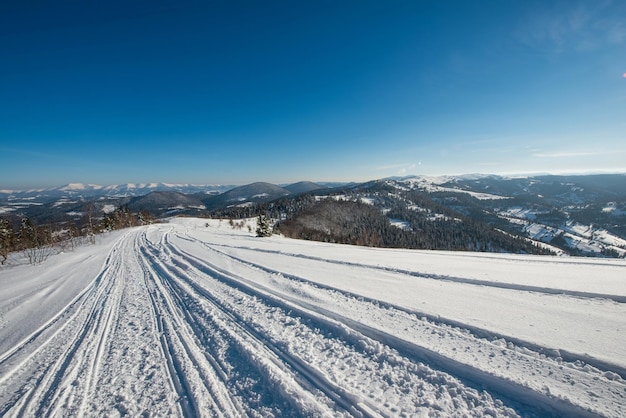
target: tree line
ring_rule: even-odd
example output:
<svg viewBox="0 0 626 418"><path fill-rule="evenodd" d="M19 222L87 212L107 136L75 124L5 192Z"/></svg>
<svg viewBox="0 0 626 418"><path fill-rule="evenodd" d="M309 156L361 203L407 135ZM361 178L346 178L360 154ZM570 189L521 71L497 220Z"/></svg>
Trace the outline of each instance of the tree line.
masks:
<svg viewBox="0 0 626 418"><path fill-rule="evenodd" d="M23 217L16 220L11 220L5 217L0 217L0 265L6 264L10 253L22 251L29 263L40 264L56 251L72 249L86 241L95 244L95 236L103 232L135 226L153 223L154 219L150 213L146 211L133 212L126 206L119 206L115 210L100 217L96 217L92 210L87 210L83 217L77 220L68 219L62 222L50 223L39 225L27 217Z"/></svg>

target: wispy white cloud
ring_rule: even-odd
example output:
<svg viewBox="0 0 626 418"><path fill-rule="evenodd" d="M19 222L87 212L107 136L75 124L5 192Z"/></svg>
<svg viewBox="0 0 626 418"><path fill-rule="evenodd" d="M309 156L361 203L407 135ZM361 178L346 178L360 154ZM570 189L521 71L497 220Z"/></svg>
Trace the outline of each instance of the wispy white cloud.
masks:
<svg viewBox="0 0 626 418"><path fill-rule="evenodd" d="M592 156L596 157L603 156L615 156L619 154L626 154L626 149L610 149L612 150L588 151L566 151L544 152L536 152L532 154L533 157L544 158L564 158L587 157Z"/></svg>
<svg viewBox="0 0 626 418"><path fill-rule="evenodd" d="M603 154L596 152L575 152L566 151L562 152L543 153L539 152L533 154L534 157L543 158L568 158L585 156L589 156Z"/></svg>
<svg viewBox="0 0 626 418"><path fill-rule="evenodd" d="M521 21L517 31L518 39L524 44L532 48L548 52L562 52L568 50L574 50L578 51L593 50L607 44L621 44L626 42L626 23L623 18L626 11L625 3L621 1L597 1L593 2L573 1L561 2L551 9L534 10Z"/></svg>

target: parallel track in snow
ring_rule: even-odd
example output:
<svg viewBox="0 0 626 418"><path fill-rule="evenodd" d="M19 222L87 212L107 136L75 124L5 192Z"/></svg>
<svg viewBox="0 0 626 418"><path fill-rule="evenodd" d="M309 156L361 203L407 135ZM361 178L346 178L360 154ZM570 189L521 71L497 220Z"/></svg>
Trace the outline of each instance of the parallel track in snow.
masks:
<svg viewBox="0 0 626 418"><path fill-rule="evenodd" d="M527 285L515 283L500 282L461 277L457 277L450 275L433 274L416 270L407 270L382 266L377 266L369 264L325 259L319 257L302 254L287 254L279 251L247 247L237 247L241 249L270 254L309 260L332 264L362 268L384 272L391 272L424 279L436 280L446 282L483 286L490 288L529 292L550 295L561 295L589 299L604 299L614 301L618 303L626 303L626 295L604 293L580 291L565 289ZM577 263L581 265L597 265L590 262L588 263ZM220 245L220 247L227 248L233 248L232 246L226 245ZM225 255L228 253L220 252Z"/></svg>
<svg viewBox="0 0 626 418"><path fill-rule="evenodd" d="M313 312L329 320L338 322L373 339L380 341L413 359L427 363L477 386L487 388L500 396L522 400L531 405L540 406L544 413L560 415L595 416L587 407L595 404L597 397L608 398L615 408L624 412L624 393L626 387L622 384L600 393L587 389L606 374L610 376L614 373L626 375L622 367L578 354L554 350L512 337L495 333L458 322L430 316L425 314L313 282L307 279L242 258L231 255L219 249L220 245L209 245L184 234L176 237L193 242L215 253L217 257L227 258L243 267L272 276L272 281L282 280L280 286L272 288L256 280L233 275L205 260L199 259L188 253L177 252L191 264L202 270L213 271L224 280L261 298L267 298L287 309ZM387 330L398 326L403 321L408 328L419 328L419 341L408 337L389 334ZM558 393L559 388L564 393L571 393L573 381L582 386L575 397L582 407L562 400ZM495 355L507 357L507 371L503 372L489 365ZM325 292L329 298L324 304L299 296L303 294L314 295L318 300ZM522 376L526 373L531 374L522 381L512 381L510 376ZM452 339L457 345L465 347L464 353L449 345ZM361 268L377 270L382 268L358 263ZM568 382L558 381L565 367ZM552 379L552 392L542 383ZM327 262L318 258L299 255L294 258L306 257L318 261ZM394 273L414 275L416 273L394 270ZM363 319L375 312L376 320ZM252 251L280 253L248 248ZM598 368L589 374L590 365ZM341 306L340 310L334 311L332 306ZM346 317L345 310L352 309L351 313ZM477 369L476 362L485 366ZM508 290L517 290L509 287L501 287ZM582 372L580 364L585 365Z"/></svg>
<svg viewBox="0 0 626 418"><path fill-rule="evenodd" d="M115 300L109 303L109 297L115 298L114 286L115 274L110 274L117 272L119 259L109 256L102 271L85 290L80 294L65 308L20 344L7 352L0 361L0 366L3 370L1 384L8 385L12 377L36 367L32 376L27 376L27 383L16 392L19 396L12 399L0 409L0 415L4 415L12 407L19 416L42 416L45 410L52 412L70 395L74 388L61 388L61 382L76 374L77 370L81 368L89 369L87 376L91 379L96 373L98 357L111 325L110 318L119 303ZM99 333L103 337L99 340L88 338L89 334ZM87 381L82 389L88 392L91 381ZM118 244L112 252L118 249ZM114 280L107 280L110 276Z"/></svg>
<svg viewBox="0 0 626 418"><path fill-rule="evenodd" d="M590 364L584 356L564 358L541 351L545 348L463 324L446 320L319 283L289 269L270 267L255 257L229 254L227 244L206 243L175 226L162 225L132 229L115 243L100 273L61 311L23 341L0 355L0 416L70 416L145 415L197 417L282 416L335 416L372 417L428 415L452 416L621 416L626 414L626 385L618 375L624 371L610 364ZM352 265L376 275L376 266ZM459 283L454 277L429 277ZM312 256L309 261L329 262ZM266 250L248 248L252 253Z"/></svg>
<svg viewBox="0 0 626 418"><path fill-rule="evenodd" d="M459 321L432 315L415 309L410 309L397 305L318 283L283 270L272 268L260 263L227 253L224 249L234 247L226 245L219 245L203 243L188 236L178 235L178 238L195 242L225 258L272 275L277 275L284 279L308 286L313 292L326 291L351 299L356 299L374 304L378 307L400 311L410 315L414 315L421 319L427 318L430 323L457 328L471 334L477 338L491 340L503 339L527 351L535 352L537 356L541 356L561 359L569 363L584 363L604 371L614 372L626 380L626 368L616 364L607 362L578 353L569 352L563 349L558 349L542 346L513 336L495 332ZM285 265L290 265L288 258L305 259L317 262L353 267L369 270L386 272L429 280L443 281L513 291L538 293L549 296L558 295L575 298L590 299L602 299L619 303L626 298L620 295L585 292L580 292L564 289L559 289L520 285L511 283L501 283L440 275L424 274L413 271L371 265L367 264L324 259L298 254L286 254L277 251L254 248L243 248L248 251L278 255L286 258Z"/></svg>
<svg viewBox="0 0 626 418"><path fill-rule="evenodd" d="M98 415L99 406L91 401L105 393L102 383L107 379L116 378L115 374L129 370L111 370L111 360L113 348L119 341L127 339L129 334L121 332L121 321L129 320L128 316L120 319L122 299L133 293L128 286L135 284L132 280L136 266L126 256L132 248L134 233L128 233L121 238L112 249L102 271L82 293L72 303L18 347L0 365L8 364L2 379L3 388L18 387L12 397L5 399L0 412L4 416L37 416L74 415L81 416ZM119 405L118 412L127 411L123 405ZM151 319L144 316L140 320L147 320L148 327ZM135 310L130 317L144 312ZM134 376L139 382L145 376ZM169 406L162 411L171 411ZM120 367L119 362L112 367ZM161 391L160 397L167 392Z"/></svg>
<svg viewBox="0 0 626 418"><path fill-rule="evenodd" d="M372 402L372 394L359 387L363 382L380 379L380 369L388 368L405 377L404 386L393 382L377 382L389 391L403 391L404 402L420 405L437 397L437 384L430 384L431 393L424 394L424 386L431 380L449 380L452 387L459 388L463 385L453 378L399 356L395 351L388 348L360 333L347 330L341 323L304 310L282 304L261 294L251 293L243 283L237 283L232 276L206 266L201 267L185 258L164 240L165 245L160 251L152 250L154 264L159 264L160 276L170 281L180 294L210 305L209 310L229 319L230 323L225 329L234 334L249 351L248 355L258 355L259 351L270 350L261 357L271 359L273 365L282 371L283 377L275 385L287 380L295 382L282 391L294 391L299 385L301 393L296 399L306 398L305 393L317 392L324 395L312 405L296 411L297 415L306 416L319 414L316 408L331 403L333 415L344 414L364 417L393 415L396 405L385 404L384 397ZM336 361L335 355L353 366L350 379L338 380L326 363ZM479 391L465 387L461 392L478 398L482 396ZM181 306L194 306L193 301L187 300ZM416 387L420 387L422 393L411 394ZM198 312L191 310L190 315L198 319ZM158 262L166 258L168 263ZM397 363L392 367L389 362Z"/></svg>

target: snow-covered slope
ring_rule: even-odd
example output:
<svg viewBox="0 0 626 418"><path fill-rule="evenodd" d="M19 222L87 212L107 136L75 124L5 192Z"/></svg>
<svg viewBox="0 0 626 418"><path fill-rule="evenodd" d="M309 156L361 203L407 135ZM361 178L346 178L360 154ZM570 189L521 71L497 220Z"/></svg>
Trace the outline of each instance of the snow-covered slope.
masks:
<svg viewBox="0 0 626 418"><path fill-rule="evenodd" d="M445 187L441 185L443 184L452 182L457 178L452 176L440 176L436 177L428 176L411 176L396 181L401 184L405 184L408 188L425 191L430 193L439 192L446 192L467 194L479 200L493 200L510 199L510 197L481 192L476 192L455 187ZM468 178L466 177L458 177L461 178Z"/></svg>
<svg viewBox="0 0 626 418"><path fill-rule="evenodd" d="M439 203L472 219L487 223L511 234L525 237L559 249L560 253L574 255L626 257L626 220L621 209L626 205L626 176L621 174L589 176L545 176L509 178L485 175L428 177L424 176L413 176L386 180L387 184L402 192L412 190L429 193Z"/></svg>
<svg viewBox="0 0 626 418"><path fill-rule="evenodd" d="M623 417L626 413L626 349L622 335L626 325L626 261L376 249L291 240L279 237L260 240L244 229L233 230L227 222L190 218L128 230L103 238L100 244L52 257L42 266L13 266L0 270L0 416L142 416L599 416Z"/></svg>

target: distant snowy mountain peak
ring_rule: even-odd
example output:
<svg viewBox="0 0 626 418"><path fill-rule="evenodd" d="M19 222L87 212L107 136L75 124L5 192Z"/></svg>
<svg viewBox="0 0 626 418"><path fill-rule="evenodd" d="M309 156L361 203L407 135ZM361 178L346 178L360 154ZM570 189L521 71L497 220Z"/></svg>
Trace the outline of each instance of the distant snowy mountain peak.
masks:
<svg viewBox="0 0 626 418"><path fill-rule="evenodd" d="M88 187L87 186L81 183L70 183L60 188L59 190L67 191L84 190Z"/></svg>
<svg viewBox="0 0 626 418"><path fill-rule="evenodd" d="M71 183L64 186L56 188L54 187L45 190L49 192L59 191L72 192L93 191L100 190L104 188L104 186L96 184Z"/></svg>
<svg viewBox="0 0 626 418"><path fill-rule="evenodd" d="M106 185L106 186L94 184L70 183L63 186L44 189L16 190L4 190L0 191L0 200L17 200L34 199L46 203L68 198L81 200L85 200L103 197L111 198L130 197L141 196L156 191L170 191L188 194L203 193L221 193L231 189L236 186L224 185L208 185L176 184L151 182L152 183L133 183Z"/></svg>

